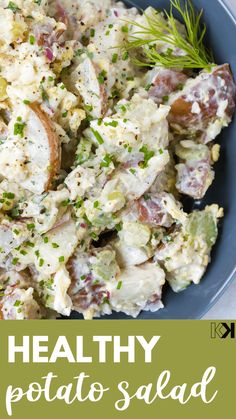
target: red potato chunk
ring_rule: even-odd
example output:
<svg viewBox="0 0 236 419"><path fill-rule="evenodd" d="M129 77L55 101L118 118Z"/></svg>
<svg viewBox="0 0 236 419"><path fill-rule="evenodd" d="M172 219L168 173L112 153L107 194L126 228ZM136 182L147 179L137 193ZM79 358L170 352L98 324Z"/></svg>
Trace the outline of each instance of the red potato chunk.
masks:
<svg viewBox="0 0 236 419"><path fill-rule="evenodd" d="M182 141L175 146L175 151L180 160L180 164L176 165L177 177L176 187L179 192L195 199L202 199L212 183L214 179L214 173L212 166L211 150L207 145L198 143L190 140Z"/></svg>
<svg viewBox="0 0 236 419"><path fill-rule="evenodd" d="M214 174L208 161L195 161L197 162L192 161L192 162L177 165L176 168L178 173L177 182L176 186L180 193L187 195L195 199L202 199L209 187L212 183L214 179Z"/></svg>
<svg viewBox="0 0 236 419"><path fill-rule="evenodd" d="M61 163L61 149L59 139L56 133L53 125L47 114L43 111L37 103L32 103L30 106L35 118L37 118L41 123L41 133L40 131L41 138L38 139L42 141L42 137L45 136L47 140L46 139L46 144L49 150L49 156L48 167L50 168L48 171L47 179L45 179L44 191L50 190L54 177L55 178L59 171ZM32 119L32 123L34 123L33 118Z"/></svg>
<svg viewBox="0 0 236 419"><path fill-rule="evenodd" d="M81 286L80 285L78 289L78 283L80 280L78 273L77 261L76 257L72 257L67 264L67 268L69 272L71 280L71 284L68 293L72 301L74 310L84 314L90 309L95 312L99 312L103 304L109 301L110 295L106 288L105 283L101 281L95 281L93 276L91 272L85 275L84 275Z"/></svg>
<svg viewBox="0 0 236 419"><path fill-rule="evenodd" d="M119 269L115 259L115 251L109 247L96 249L92 248L88 250L88 254L82 251L78 248L77 250L67 263L67 267L71 280L71 284L68 293L72 301L74 310L83 313L84 317L89 318L94 315L98 315L105 311L109 308L110 292L108 291L107 284L113 279L115 279Z"/></svg>
<svg viewBox="0 0 236 419"><path fill-rule="evenodd" d="M181 222L185 216L180 206L175 199L173 195L168 193L163 192L161 193L148 193L138 200L132 204L129 211L127 215L132 215L132 219L136 218L137 221L144 223L152 227L158 227L162 226L168 228L174 223L177 218Z"/></svg>
<svg viewBox="0 0 236 419"><path fill-rule="evenodd" d="M230 123L234 112L236 100L236 88L230 68L228 64L224 64L213 68L211 72L202 71L197 78L189 81L185 86L182 92L173 96L170 100L171 110L168 119L173 130L178 133L193 136L197 135L203 137L204 143L213 140L219 133L222 128ZM216 127L215 132L209 133L206 132L210 125L218 121L219 123Z"/></svg>
<svg viewBox="0 0 236 419"><path fill-rule="evenodd" d="M145 198L141 198L137 203L138 213L138 218L141 222L149 224L153 226L162 226L164 225L169 227L172 223L171 221L171 217L167 214L166 210L163 206L162 197L157 195L157 196L153 195L149 195Z"/></svg>
<svg viewBox="0 0 236 419"><path fill-rule="evenodd" d="M55 11L54 18L58 21L64 23L67 27L69 24L69 19L68 12L59 1L56 1L55 4Z"/></svg>
<svg viewBox="0 0 236 419"><path fill-rule="evenodd" d="M45 52L48 48L52 48L54 44L63 45L65 41L65 37L66 27L60 27L54 28L54 25L51 23L42 23L38 24L33 25L33 32L35 36L38 45L45 48ZM52 59L49 60L53 62L53 54L51 50L52 55ZM65 24L66 26L66 22L62 22Z"/></svg>
<svg viewBox="0 0 236 419"><path fill-rule="evenodd" d="M183 86L187 80L187 75L182 72L169 69L160 68L157 72L152 81L152 86L149 90L149 97L154 100L155 103L159 104L163 102L163 98L167 97L172 93L178 90L182 90Z"/></svg>
<svg viewBox="0 0 236 419"><path fill-rule="evenodd" d="M109 299L109 296L108 291L104 290L104 286L100 284L96 285L92 285L92 280L90 279L85 282L85 284L84 288L74 295L69 293L73 303L74 310L81 312L82 311L83 312L89 309L90 307L98 309L105 301Z"/></svg>
<svg viewBox="0 0 236 419"><path fill-rule="evenodd" d="M24 108L25 116L25 121L23 137L11 135L8 135L7 139L1 144L0 151L0 172L2 176L12 182L17 182L23 188L35 194L39 195L50 189L56 176L59 171L61 163L61 149L60 142L53 123L46 113L41 109L39 104L35 102Z"/></svg>
<svg viewBox="0 0 236 419"><path fill-rule="evenodd" d="M24 320L41 319L41 311L40 307L37 302L34 298L34 289L31 287L27 289L23 289L15 287L8 287L0 303L0 320Z"/></svg>

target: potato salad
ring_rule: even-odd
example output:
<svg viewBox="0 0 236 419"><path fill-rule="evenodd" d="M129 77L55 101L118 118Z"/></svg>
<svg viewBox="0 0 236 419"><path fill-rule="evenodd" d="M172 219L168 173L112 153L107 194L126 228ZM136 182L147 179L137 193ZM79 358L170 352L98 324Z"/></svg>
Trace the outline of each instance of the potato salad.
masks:
<svg viewBox="0 0 236 419"><path fill-rule="evenodd" d="M192 18L183 9L181 23L174 18L173 11L181 6L178 0L172 0L172 12L158 11L150 7L144 13L112 0L0 0L0 296L0 319L46 319L69 315L75 310L87 319L120 312L136 318L142 310L154 312L163 308L162 293L168 285L176 292L182 291L192 284L199 284L209 264L211 251L217 239L219 219L223 217L223 210L216 203L191 212L183 205L186 196L194 209L194 202L202 199L214 180L214 165L220 157L220 146L215 140L222 130L230 124L235 109L236 90L229 64L215 64L214 59L203 43L204 27L200 27L200 19L191 6Z"/></svg>

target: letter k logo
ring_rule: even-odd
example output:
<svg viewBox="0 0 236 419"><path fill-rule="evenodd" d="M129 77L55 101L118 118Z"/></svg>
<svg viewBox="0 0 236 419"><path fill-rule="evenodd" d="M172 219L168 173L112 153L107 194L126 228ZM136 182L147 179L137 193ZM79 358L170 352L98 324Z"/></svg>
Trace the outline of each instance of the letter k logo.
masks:
<svg viewBox="0 0 236 419"><path fill-rule="evenodd" d="M232 323L228 324L224 322L220 323L211 323L211 337L214 339L218 337L218 338L225 339L228 337L229 337L232 339L236 338L235 337L235 323Z"/></svg>

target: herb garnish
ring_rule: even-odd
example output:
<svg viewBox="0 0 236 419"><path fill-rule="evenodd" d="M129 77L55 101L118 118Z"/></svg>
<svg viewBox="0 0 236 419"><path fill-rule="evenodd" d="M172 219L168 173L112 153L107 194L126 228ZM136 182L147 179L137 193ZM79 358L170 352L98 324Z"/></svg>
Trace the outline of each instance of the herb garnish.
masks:
<svg viewBox="0 0 236 419"><path fill-rule="evenodd" d="M142 24L134 21L127 22L132 26L138 29L130 36L130 40L126 42L125 51L131 51L141 47L143 48L142 54L143 58L138 59L133 57L133 61L139 66L149 66L154 67L158 65L167 68L176 68L211 69L213 60L212 55L203 43L206 32L206 26L201 24L201 19L204 11L196 12L191 0L186 0L183 7L180 0L171 0L171 6L170 13L164 11L165 20L159 11L154 11L152 16L145 14L146 20L146 24ZM181 17L186 29L185 33L180 32L179 25L174 16L174 9ZM166 51L158 52L156 43L166 43L171 46ZM183 52L181 55L175 54L174 50L176 48Z"/></svg>

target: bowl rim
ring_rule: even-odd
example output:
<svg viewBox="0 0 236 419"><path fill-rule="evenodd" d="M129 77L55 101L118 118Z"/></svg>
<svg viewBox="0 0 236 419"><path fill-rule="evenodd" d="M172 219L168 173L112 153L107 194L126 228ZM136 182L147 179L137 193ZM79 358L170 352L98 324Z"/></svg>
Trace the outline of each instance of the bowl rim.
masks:
<svg viewBox="0 0 236 419"><path fill-rule="evenodd" d="M230 5L226 3L226 0L218 0L218 3L220 3L226 12L235 23L236 25L236 7L235 10L234 12Z"/></svg>
<svg viewBox="0 0 236 419"><path fill-rule="evenodd" d="M229 289L231 285L236 279L236 260L234 268L231 273L227 278L225 282L211 300L206 307L196 318L198 320L202 319L215 305L223 296L228 289ZM218 0L218 2L222 7L229 17L234 23L235 25L235 30L236 28L236 8L235 6L235 11L231 8L229 4L226 3L226 0Z"/></svg>

